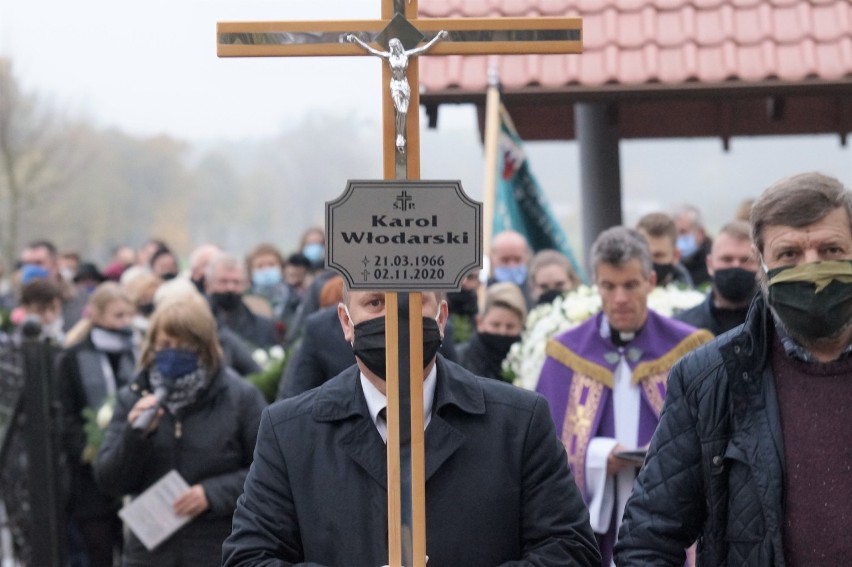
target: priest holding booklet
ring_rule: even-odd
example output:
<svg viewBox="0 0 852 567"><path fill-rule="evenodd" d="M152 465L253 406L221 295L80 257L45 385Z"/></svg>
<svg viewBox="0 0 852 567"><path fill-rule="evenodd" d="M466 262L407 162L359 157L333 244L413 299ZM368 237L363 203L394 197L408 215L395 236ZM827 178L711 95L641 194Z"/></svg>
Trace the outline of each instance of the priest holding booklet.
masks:
<svg viewBox="0 0 852 567"><path fill-rule="evenodd" d="M437 354L449 311L442 294L423 292L423 334L426 507L426 551L429 566L493 567L497 565L584 566L600 565L600 558L589 522L589 516L570 471L545 400L541 396L494 380L477 377ZM382 415L385 404L385 294L378 291L347 291L337 310L346 340L351 344L358 363L318 388L269 406L263 413L254 460L234 516L232 533L222 548L225 566L274 565L379 566L388 564L386 439L387 427Z"/></svg>

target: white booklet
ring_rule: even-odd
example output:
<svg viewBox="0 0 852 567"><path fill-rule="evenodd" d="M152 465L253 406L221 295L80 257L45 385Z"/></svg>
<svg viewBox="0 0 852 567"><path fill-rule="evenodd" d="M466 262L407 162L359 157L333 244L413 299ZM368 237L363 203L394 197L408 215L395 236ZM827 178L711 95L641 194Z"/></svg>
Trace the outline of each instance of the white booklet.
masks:
<svg viewBox="0 0 852 567"><path fill-rule="evenodd" d="M154 484L122 508L119 512L119 516L150 552L193 518L189 516L178 516L173 509L173 504L178 497L189 489L189 485L176 470L171 470Z"/></svg>

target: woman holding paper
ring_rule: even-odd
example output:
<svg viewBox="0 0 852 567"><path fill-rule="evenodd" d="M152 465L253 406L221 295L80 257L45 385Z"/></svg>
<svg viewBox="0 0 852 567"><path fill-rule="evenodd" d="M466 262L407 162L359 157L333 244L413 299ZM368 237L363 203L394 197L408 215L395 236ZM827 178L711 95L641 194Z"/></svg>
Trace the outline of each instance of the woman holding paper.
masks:
<svg viewBox="0 0 852 567"><path fill-rule="evenodd" d="M141 371L131 384L119 391L115 411L99 453L95 468L96 479L103 489L113 494L137 497L165 477L164 481L142 496L161 506L158 512L147 518L131 512L121 514L130 528L123 555L123 566L203 566L219 564L221 560L221 544L230 532L233 511L251 462L260 417L265 401L257 389L224 366L213 317L205 300L199 296L170 301L158 306L152 317L140 358Z"/></svg>

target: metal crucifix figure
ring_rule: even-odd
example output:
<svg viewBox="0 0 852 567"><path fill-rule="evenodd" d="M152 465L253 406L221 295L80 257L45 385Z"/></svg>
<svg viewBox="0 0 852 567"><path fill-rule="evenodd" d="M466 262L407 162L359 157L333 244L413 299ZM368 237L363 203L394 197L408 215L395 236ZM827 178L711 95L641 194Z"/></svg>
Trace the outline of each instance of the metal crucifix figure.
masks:
<svg viewBox="0 0 852 567"><path fill-rule="evenodd" d="M404 153L406 144L405 135L406 118L410 99L410 88L407 76L407 71L409 59L428 51L436 42L449 36L447 30L441 30L431 40L421 47L405 50L401 40L397 38L391 38L388 42L388 51L380 51L372 47L353 34L348 34L346 38L348 42L358 44L364 49L372 54L387 60L391 72L390 89L396 115L396 138L395 142L398 153Z"/></svg>

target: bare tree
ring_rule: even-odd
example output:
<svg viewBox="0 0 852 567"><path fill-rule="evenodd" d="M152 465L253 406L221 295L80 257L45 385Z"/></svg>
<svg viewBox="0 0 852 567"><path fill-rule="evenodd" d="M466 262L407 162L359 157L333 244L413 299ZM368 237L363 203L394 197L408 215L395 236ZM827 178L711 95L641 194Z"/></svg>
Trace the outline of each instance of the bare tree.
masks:
<svg viewBox="0 0 852 567"><path fill-rule="evenodd" d="M0 58L0 254L7 261L12 260L17 252L22 226L35 207L44 202L45 198L69 180L80 167L81 161L74 143L75 127L71 126L56 112L40 101L35 95L24 93L13 74L11 61Z"/></svg>

